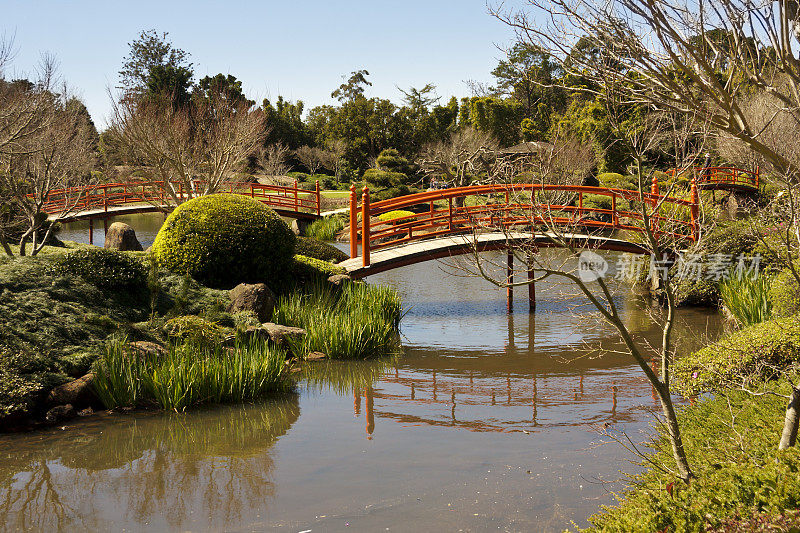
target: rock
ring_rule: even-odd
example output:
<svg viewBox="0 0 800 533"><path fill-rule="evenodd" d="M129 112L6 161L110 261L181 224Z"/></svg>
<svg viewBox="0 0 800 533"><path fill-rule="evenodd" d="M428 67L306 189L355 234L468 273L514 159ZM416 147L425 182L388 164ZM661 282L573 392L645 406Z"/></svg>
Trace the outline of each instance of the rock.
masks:
<svg viewBox="0 0 800 533"><path fill-rule="evenodd" d="M338 287L344 286L348 283L352 282L352 278L346 274L336 274L328 277L328 282Z"/></svg>
<svg viewBox="0 0 800 533"><path fill-rule="evenodd" d="M295 235L302 236L306 234L306 230L310 224L307 220L303 220L293 219L290 225L290 228Z"/></svg>
<svg viewBox="0 0 800 533"><path fill-rule="evenodd" d="M125 251L142 251L143 249L136 236L134 229L130 226L122 222L114 222L107 230L104 248Z"/></svg>
<svg viewBox="0 0 800 533"><path fill-rule="evenodd" d="M257 284L240 284L233 288L229 293L230 303L227 310L231 313L243 311L253 311L261 322L265 322L271 318L275 302L275 297L267 286L261 282Z"/></svg>
<svg viewBox="0 0 800 533"><path fill-rule="evenodd" d="M299 337L305 335L305 331L301 328L285 326L268 322L261 325L261 328L266 331L272 341L279 346L284 345L287 338L294 337Z"/></svg>
<svg viewBox="0 0 800 533"><path fill-rule="evenodd" d="M64 405L60 405L52 408L46 413L45 417L46 423L55 424L77 417L77 413L71 404L66 404Z"/></svg>
<svg viewBox="0 0 800 533"><path fill-rule="evenodd" d="M319 361L327 359L327 355L321 352L310 352L306 357L307 362L308 361Z"/></svg>
<svg viewBox="0 0 800 533"><path fill-rule="evenodd" d="M77 415L80 417L86 417L90 416L94 414L94 410L90 407L85 408L85 409L78 411Z"/></svg>
<svg viewBox="0 0 800 533"><path fill-rule="evenodd" d="M134 342L130 342L128 345L132 353L138 357L156 360L162 360L167 353L166 348L157 343L146 341L136 341Z"/></svg>
<svg viewBox="0 0 800 533"><path fill-rule="evenodd" d="M57 406L61 406L67 404L81 408L94 405L98 405L99 401L95 394L92 386L95 376L92 372L82 377L73 381L59 386L52 389L48 395L47 401L48 405Z"/></svg>

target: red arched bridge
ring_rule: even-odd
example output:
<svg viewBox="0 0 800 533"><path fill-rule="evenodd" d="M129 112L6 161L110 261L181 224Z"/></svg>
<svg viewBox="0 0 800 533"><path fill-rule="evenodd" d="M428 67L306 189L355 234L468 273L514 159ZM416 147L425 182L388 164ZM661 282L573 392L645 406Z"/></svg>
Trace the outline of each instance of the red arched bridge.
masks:
<svg viewBox="0 0 800 533"><path fill-rule="evenodd" d="M698 167L700 166L681 169L672 169L667 173L672 177L686 175L691 176L696 182L699 189L714 190L724 190L750 192L757 191L760 184L760 168L756 166L755 170L745 170L734 167Z"/></svg>
<svg viewBox="0 0 800 533"><path fill-rule="evenodd" d="M650 192L587 186L533 184L481 185L429 191L371 203L368 188L363 188L362 203L358 204L355 186L351 186L350 213L350 259L339 264L356 278L424 261L479 251L507 248L515 242L534 242L541 247L555 246L550 230L557 229L560 236L580 247L623 251L642 254L648 252L643 246L623 237L645 232L641 203L648 203L652 212L649 218L653 233L679 244L696 241L699 229L699 196L694 179L686 198L662 195L654 178ZM380 217L388 212L409 210L397 217ZM611 238L612 231L622 232L623 238Z"/></svg>
<svg viewBox="0 0 800 533"><path fill-rule="evenodd" d="M205 184L198 180L188 185L183 182L145 181L102 184L91 186L52 190L47 197L42 209L52 218L61 221L68 221L103 218L116 215L171 210L179 203L200 195L195 191L202 190ZM298 219L309 220L320 218L320 189L318 181L314 190L299 189L296 180L292 187L241 182L229 182L220 184L213 192L239 194L253 198L272 208L282 216Z"/></svg>

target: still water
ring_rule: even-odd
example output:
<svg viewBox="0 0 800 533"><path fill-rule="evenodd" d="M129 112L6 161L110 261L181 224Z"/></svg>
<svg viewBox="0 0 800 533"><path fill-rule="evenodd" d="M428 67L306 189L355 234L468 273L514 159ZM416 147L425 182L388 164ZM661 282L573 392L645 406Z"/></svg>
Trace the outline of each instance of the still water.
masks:
<svg viewBox="0 0 800 533"><path fill-rule="evenodd" d="M627 356L608 353L599 358L596 349L617 347L612 331L586 310L579 313L558 287L539 286L537 313L529 315L526 302L519 300L512 315L506 312L505 293L482 280L452 274L450 267L431 261L375 276L369 281L397 286L407 310L402 326L403 354L385 361L316 364L308 369L296 393L250 405L225 406L182 414L143 413L89 418L62 428L29 434L0 436L0 526L8 530L175 531L560 531L573 521L582 526L599 505L613 502L612 491L621 489L620 471L634 472L633 457L601 437L597 429L605 425L643 441L658 405L652 390ZM682 309L677 330L681 351L690 350L720 329L719 315ZM659 333L649 317L655 310L624 290L619 296L629 328L652 339Z"/></svg>

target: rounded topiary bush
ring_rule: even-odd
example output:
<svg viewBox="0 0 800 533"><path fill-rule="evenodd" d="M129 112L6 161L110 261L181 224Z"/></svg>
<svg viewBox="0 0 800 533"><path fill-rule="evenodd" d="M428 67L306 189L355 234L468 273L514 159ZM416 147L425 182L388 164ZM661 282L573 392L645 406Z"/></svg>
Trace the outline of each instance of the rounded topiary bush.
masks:
<svg viewBox="0 0 800 533"><path fill-rule="evenodd" d="M242 282L269 282L282 276L292 263L295 245L295 236L284 221L272 210L256 200L242 196L229 194L218 194L196 198L177 207L169 216L157 235L152 250L158 263L168 269L181 274L188 274L201 283L214 288L228 288Z"/></svg>

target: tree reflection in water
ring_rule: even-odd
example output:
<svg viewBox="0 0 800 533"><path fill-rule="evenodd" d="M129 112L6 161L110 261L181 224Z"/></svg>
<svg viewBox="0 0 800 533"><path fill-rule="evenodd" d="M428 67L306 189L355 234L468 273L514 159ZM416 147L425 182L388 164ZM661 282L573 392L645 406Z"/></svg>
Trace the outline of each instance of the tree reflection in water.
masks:
<svg viewBox="0 0 800 533"><path fill-rule="evenodd" d="M226 406L184 414L139 414L89 422L72 429L73 437L67 438L60 432L31 434L25 438L6 436L0 439L0 449L14 450L0 462L0 522L8 529L51 531L68 529L109 530L118 520L145 528L191 529L194 523L206 527L235 522L244 509L262 507L275 491L271 478L273 462L269 447L300 417L298 395L292 394L254 405Z"/></svg>

